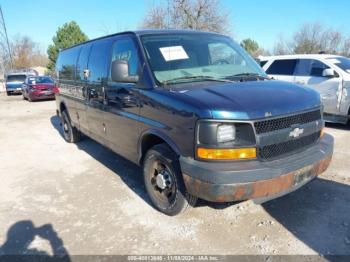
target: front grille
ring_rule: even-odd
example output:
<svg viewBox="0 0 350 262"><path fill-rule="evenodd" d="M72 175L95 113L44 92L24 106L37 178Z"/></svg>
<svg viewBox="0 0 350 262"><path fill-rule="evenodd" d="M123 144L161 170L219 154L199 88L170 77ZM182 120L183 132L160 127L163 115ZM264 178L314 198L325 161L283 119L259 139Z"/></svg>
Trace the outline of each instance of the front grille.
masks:
<svg viewBox="0 0 350 262"><path fill-rule="evenodd" d="M268 145L263 147L259 148L259 157L263 160L270 160L285 154L291 153L300 149L304 148L313 144L317 141L320 136L320 132L316 132L316 133L296 139L291 140L277 144Z"/></svg>
<svg viewBox="0 0 350 262"><path fill-rule="evenodd" d="M285 117L267 120L256 122L254 124L256 131L257 134L265 133L277 130L291 127L293 125L300 124L304 124L315 121L321 119L321 112L318 108L318 110L308 112L300 114Z"/></svg>

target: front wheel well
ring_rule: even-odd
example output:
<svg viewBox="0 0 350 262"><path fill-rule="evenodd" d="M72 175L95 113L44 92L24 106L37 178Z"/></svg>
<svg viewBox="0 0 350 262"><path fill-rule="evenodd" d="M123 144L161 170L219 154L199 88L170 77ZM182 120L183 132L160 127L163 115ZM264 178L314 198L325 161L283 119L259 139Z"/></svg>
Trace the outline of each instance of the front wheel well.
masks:
<svg viewBox="0 0 350 262"><path fill-rule="evenodd" d="M164 143L168 145L165 140L164 140L158 136L153 134L150 134L143 137L140 148L140 158L139 163L142 165L144 158L144 157L149 149L155 146L155 145Z"/></svg>
<svg viewBox="0 0 350 262"><path fill-rule="evenodd" d="M64 103L60 103L60 113L61 113L66 110L67 110L66 105Z"/></svg>

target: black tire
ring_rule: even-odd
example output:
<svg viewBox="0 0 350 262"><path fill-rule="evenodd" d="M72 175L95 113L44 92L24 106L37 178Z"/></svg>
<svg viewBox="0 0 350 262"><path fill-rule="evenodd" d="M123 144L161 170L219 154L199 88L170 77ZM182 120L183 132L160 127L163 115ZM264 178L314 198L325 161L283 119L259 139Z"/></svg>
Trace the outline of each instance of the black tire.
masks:
<svg viewBox="0 0 350 262"><path fill-rule="evenodd" d="M64 139L68 142L71 143L76 143L80 141L81 139L81 133L77 128L72 126L70 119L66 111L63 111L61 114L61 123L63 134Z"/></svg>
<svg viewBox="0 0 350 262"><path fill-rule="evenodd" d="M7 91L6 94L7 92L7 96L11 96L11 92Z"/></svg>
<svg viewBox="0 0 350 262"><path fill-rule="evenodd" d="M174 216L186 211L190 206L195 206L197 199L197 197L190 195L187 191L184 184L178 157L166 144L158 144L151 148L146 154L143 164L143 171L145 187L153 205L156 209L165 214L170 216Z"/></svg>

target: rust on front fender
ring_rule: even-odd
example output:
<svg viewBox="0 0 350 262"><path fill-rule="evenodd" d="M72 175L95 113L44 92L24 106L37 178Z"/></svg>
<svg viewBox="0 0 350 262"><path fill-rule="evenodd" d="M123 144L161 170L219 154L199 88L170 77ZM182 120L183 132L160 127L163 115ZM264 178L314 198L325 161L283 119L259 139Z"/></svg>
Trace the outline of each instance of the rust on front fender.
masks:
<svg viewBox="0 0 350 262"><path fill-rule="evenodd" d="M239 201L258 198L271 197L288 191L307 181L311 181L315 177L325 171L328 167L331 161L332 156L323 159L316 163L286 174L283 174L277 177L265 180L259 180L254 182L231 184L213 184L201 181L183 173L184 181L187 189L190 193L208 201L217 202L224 202Z"/></svg>

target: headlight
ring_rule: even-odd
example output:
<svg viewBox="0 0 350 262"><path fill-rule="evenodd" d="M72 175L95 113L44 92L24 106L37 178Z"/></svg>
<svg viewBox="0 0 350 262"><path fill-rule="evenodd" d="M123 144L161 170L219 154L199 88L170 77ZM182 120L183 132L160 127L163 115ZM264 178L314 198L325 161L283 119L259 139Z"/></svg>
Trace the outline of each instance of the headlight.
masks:
<svg viewBox="0 0 350 262"><path fill-rule="evenodd" d="M202 120L197 123L196 154L197 158L211 160L226 160L249 159L256 158L256 143L254 130L251 123L235 123L206 120Z"/></svg>
<svg viewBox="0 0 350 262"><path fill-rule="evenodd" d="M218 143L222 143L231 141L235 140L236 130L234 125L230 125L222 124L224 125L219 125L217 129L217 141Z"/></svg>

